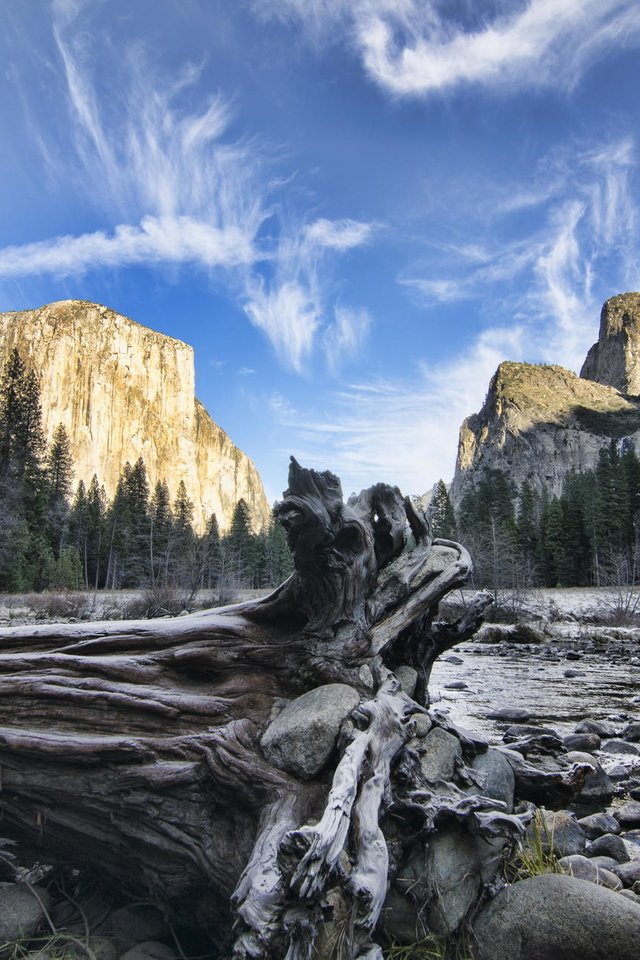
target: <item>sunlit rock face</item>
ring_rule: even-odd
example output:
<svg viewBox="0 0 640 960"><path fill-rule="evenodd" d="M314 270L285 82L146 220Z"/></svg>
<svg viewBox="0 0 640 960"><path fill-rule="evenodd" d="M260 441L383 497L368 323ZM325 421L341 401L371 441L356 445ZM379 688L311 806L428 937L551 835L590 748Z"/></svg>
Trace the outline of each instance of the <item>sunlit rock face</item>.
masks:
<svg viewBox="0 0 640 960"><path fill-rule="evenodd" d="M591 347L581 371L581 376L593 381L612 386L624 394L640 395L640 293L632 292L613 297L605 302L602 309L598 342Z"/></svg>
<svg viewBox="0 0 640 960"><path fill-rule="evenodd" d="M65 300L33 310L0 314L0 364L3 368L12 349L16 346L27 366L35 370L40 380L44 430L49 439L58 423L63 423L70 437L76 468L75 483L82 479L87 485L95 473L111 498L123 465L143 457L152 488L158 479L167 481L173 498L182 479L195 507L195 524L200 530L214 511L222 528L228 527L237 499L245 498L259 527L269 517L269 507L258 472L250 459L236 447L194 396L194 353L189 345L140 325L106 307L85 301Z"/></svg>
<svg viewBox="0 0 640 960"><path fill-rule="evenodd" d="M590 351L580 377L562 367L506 362L501 364L491 381L485 402L480 412L466 419L461 426L456 470L450 493L454 506L458 508L464 495L492 470L503 471L518 487L526 480L539 493L545 488L555 495L561 494L563 479L570 470L589 470L595 468L600 450L614 440L633 444L640 454L640 293L631 293L612 298L603 307L599 342Z"/></svg>

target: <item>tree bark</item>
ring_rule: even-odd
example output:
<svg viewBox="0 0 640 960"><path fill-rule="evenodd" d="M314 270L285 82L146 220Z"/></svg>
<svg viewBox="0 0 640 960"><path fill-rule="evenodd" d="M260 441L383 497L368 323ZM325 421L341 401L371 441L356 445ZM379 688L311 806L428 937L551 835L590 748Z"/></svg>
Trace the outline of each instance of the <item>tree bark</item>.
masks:
<svg viewBox="0 0 640 960"><path fill-rule="evenodd" d="M113 875L139 884L175 915L233 938L234 958L310 958L328 913L328 895L337 891L349 915L341 953L343 960L381 957L376 941L391 868L417 837L453 819L479 835L517 835L522 825L481 794L469 796L454 786L440 793L421 776L406 745L413 737L416 717L426 713L430 667L441 652L472 635L490 598L480 594L456 624L437 623L438 605L450 591L464 584L472 565L461 545L432 539L428 519L394 488L379 483L345 505L337 477L301 468L292 457L288 489L277 509L295 559L295 573L267 598L171 619L6 628L0 638L0 804L6 833L40 846L48 858L96 862ZM350 684L361 703L345 723L331 763L310 780L275 766L264 755L260 739L284 704L321 685ZM401 665L414 667L418 679L413 699L402 691L393 671Z"/></svg>

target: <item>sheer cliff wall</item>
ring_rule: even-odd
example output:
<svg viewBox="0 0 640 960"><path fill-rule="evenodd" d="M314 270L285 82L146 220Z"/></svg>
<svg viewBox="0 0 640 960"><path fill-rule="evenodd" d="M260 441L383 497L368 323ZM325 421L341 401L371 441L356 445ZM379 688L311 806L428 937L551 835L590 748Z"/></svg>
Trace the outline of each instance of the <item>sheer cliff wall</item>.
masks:
<svg viewBox="0 0 640 960"><path fill-rule="evenodd" d="M110 497L114 494L122 466L143 457L152 489L157 479L166 480L173 498L181 479L195 505L195 524L200 531L213 511L223 529L228 526L236 502L245 498L259 527L268 520L270 510L258 472L250 459L235 446L195 397L194 351L187 344L144 327L106 307L85 301L61 301L33 310L0 314L0 367L16 346L24 360L39 376L44 428L49 439L58 423L63 423L70 437L75 465L75 483L81 480L88 484L95 473Z"/></svg>

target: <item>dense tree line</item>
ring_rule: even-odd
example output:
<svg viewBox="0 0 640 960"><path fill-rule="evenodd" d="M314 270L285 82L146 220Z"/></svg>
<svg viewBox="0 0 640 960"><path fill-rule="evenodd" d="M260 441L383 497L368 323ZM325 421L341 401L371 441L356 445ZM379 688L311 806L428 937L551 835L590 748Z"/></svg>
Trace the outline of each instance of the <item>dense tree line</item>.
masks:
<svg viewBox="0 0 640 960"><path fill-rule="evenodd" d="M527 482L518 488L500 471L487 472L474 490L463 498L456 520L456 534L469 549L474 559L476 584L497 589L517 589L532 586L575 586L633 584L640 580L640 460L631 446L613 442L601 452L595 470L567 473L560 497L547 493L537 494ZM444 516L441 504L433 517Z"/></svg>
<svg viewBox="0 0 640 960"><path fill-rule="evenodd" d="M182 480L173 498L165 481L159 481L151 491L143 459L123 466L115 494L110 502L96 475L87 487L82 480L73 491L74 469L69 438L63 425L58 426L47 447L43 431L38 378L27 370L17 350L12 352L0 385L0 590L10 592L59 588L177 588L188 599L201 588L214 589L223 600L238 588L272 586L287 578L293 567L282 528L273 523L261 533L254 533L249 507L242 498L236 505L229 530L222 536L215 513L210 516L203 534L194 530L194 507Z"/></svg>

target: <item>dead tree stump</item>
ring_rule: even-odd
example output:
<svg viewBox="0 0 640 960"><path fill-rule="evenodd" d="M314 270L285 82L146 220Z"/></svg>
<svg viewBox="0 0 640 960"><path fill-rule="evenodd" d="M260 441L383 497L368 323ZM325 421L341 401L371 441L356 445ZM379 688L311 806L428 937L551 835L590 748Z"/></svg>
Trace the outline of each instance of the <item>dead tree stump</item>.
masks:
<svg viewBox="0 0 640 960"><path fill-rule="evenodd" d="M391 880L395 897L403 896L402 874L435 835L453 832L471 840L518 835L522 825L498 800L485 796L467 761L484 748L441 720L439 729L459 744L450 775L439 778L424 772L416 745L434 723L427 713L429 671L438 654L472 635L490 598L480 593L455 624L437 621L439 602L468 578L471 558L460 544L432 539L428 519L394 488L380 483L345 504L335 475L302 469L292 457L288 489L277 511L295 558L295 573L268 597L175 619L58 625L0 631L0 803L4 833L40 845L48 858L97 863L116 877L135 880L174 915L229 936L234 957L295 960L332 955L326 936L338 928L341 960L375 960ZM417 916L437 887L427 860L419 882L403 893ZM395 672L416 680L403 692Z"/></svg>

